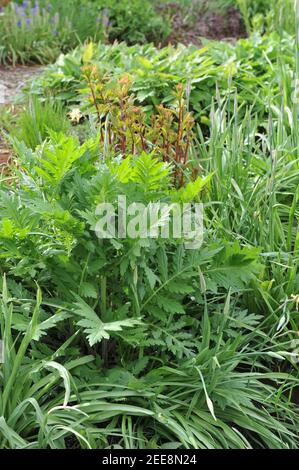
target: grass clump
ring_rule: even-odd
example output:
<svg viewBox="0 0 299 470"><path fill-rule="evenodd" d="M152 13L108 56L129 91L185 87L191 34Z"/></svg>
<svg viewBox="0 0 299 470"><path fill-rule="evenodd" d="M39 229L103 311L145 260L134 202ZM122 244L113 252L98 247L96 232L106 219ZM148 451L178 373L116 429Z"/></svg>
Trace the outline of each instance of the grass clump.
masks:
<svg viewBox="0 0 299 470"><path fill-rule="evenodd" d="M50 101L41 102L35 98L32 98L23 110L17 116L13 125L9 126L8 130L11 136L16 138L25 143L26 146L34 150L38 145L41 145L48 136L50 130L58 132L58 131L67 132L70 128L70 124L60 103L54 103Z"/></svg>

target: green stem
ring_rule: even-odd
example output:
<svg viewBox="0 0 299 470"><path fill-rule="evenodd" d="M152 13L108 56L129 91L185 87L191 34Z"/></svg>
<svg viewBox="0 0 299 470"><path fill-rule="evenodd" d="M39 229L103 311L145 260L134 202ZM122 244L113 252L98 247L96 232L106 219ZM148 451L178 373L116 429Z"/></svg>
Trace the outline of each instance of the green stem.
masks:
<svg viewBox="0 0 299 470"><path fill-rule="evenodd" d="M105 323L107 319L107 280L106 276L101 276L100 284L101 300L101 320ZM104 339L103 338L102 345L102 356L104 363L104 367L106 368L108 364L108 340Z"/></svg>

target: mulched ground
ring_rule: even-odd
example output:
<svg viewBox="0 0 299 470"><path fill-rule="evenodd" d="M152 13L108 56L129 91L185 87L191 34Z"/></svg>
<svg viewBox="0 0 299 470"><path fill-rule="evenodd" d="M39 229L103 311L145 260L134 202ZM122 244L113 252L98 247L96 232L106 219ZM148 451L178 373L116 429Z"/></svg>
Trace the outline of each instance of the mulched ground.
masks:
<svg viewBox="0 0 299 470"><path fill-rule="evenodd" d="M182 43L186 45L193 44L200 46L202 42L201 39L206 38L216 40L222 40L229 41L234 43L238 39L246 37L246 32L240 12L233 7L229 8L224 15L214 11L208 11L195 15L191 23L184 20L183 11L177 3L171 3L159 8L163 9L167 8L174 12L172 17L173 31L164 43Z"/></svg>

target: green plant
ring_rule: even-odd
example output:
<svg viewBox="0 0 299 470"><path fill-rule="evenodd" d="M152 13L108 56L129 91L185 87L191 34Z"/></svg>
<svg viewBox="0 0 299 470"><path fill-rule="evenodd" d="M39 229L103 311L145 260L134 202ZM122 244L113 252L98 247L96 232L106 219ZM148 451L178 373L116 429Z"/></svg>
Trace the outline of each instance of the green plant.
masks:
<svg viewBox="0 0 299 470"><path fill-rule="evenodd" d="M71 49L85 41L90 40L126 41L131 44L137 42L154 42L158 43L168 35L171 28L167 18L162 18L149 0L120 1L110 0L107 7L107 2L87 0L67 0L63 2L55 0L24 0L12 2L4 8L0 15L0 34L1 38L0 53L0 63L8 64L25 63L50 63L57 59L60 53Z"/></svg>
<svg viewBox="0 0 299 470"><path fill-rule="evenodd" d="M235 227L239 214L237 201L233 213L229 213L228 198L232 193L228 183L241 186L243 174L244 184L248 184L248 170L235 160L229 165L209 168L222 179L222 185L207 178L208 192L201 194L205 185L195 182L177 190L172 186L171 167L150 155L128 156L120 161L107 158L98 166L98 136L80 147L74 138L51 132L49 141L34 153L27 150L15 140L15 147L19 155L18 185L14 189L11 185L9 198L4 186L1 196L1 247L4 270L16 279L26 278L27 289L32 290L36 279L51 296L43 301L51 309L59 308L68 315L71 328L83 328L83 336L78 337L81 351L91 351L101 358L103 368L112 374L111 361L126 364L129 371L137 359L147 368L149 354L158 363L169 364L183 358L193 361L183 367L191 381L194 374L202 380L201 395L212 415L201 415L201 420L213 422L213 413L223 420L221 426L227 434L225 444L214 427L214 438L208 442L206 437L186 437L180 432L180 445L197 447L244 446L254 445L255 433L259 435L258 445L267 447L296 446L296 438L290 402L280 395L279 420L283 419L285 406L291 418L281 424L268 419L274 412L275 404L268 404L267 413L244 420L243 415L252 413L259 399L265 405L270 389L262 385L263 372L271 358L288 358L293 331L285 331L290 338L281 345L270 325L280 323L279 315L267 294L269 290L268 278L256 249L229 243L234 232L245 239L246 218L241 204L240 220L244 226ZM96 205L101 202L116 204L119 193L127 196L128 202L176 201L192 200L200 194L204 201L222 200L225 214L213 215L208 229L214 241L206 239L206 246L197 252L185 250L181 243L173 239L110 239L99 243L95 235ZM241 396L252 376L252 387L246 410L232 409L237 403L223 405L219 381L213 393L207 385L214 375L200 377L195 360L203 360L205 347L213 365L215 356L220 365L226 347L232 347L231 362L246 370L236 374L237 396ZM190 422L181 422L180 414L169 415L167 433L159 402L154 401L151 409L135 398L130 404L140 418L138 426L149 427L147 416L163 424L158 434L149 440L141 434L146 446L161 445L174 439L171 435L179 420L184 429L203 426L191 411ZM232 122L222 134L218 132L218 126L224 127L219 118L228 115L220 110L212 115L210 151L227 147L239 152L241 144L227 139L237 139ZM281 382L282 390L292 390L298 379L267 370L265 377ZM113 406L109 400L104 406L112 411L103 420L115 418L111 425L118 429L120 418L123 422L126 406ZM250 353L243 355L236 352L236 348L242 348L239 327L251 332L241 340L252 344ZM231 435L226 425L233 415L235 424L244 428L243 438ZM89 406L82 405L82 410L88 411L88 423L92 428L97 420ZM169 387L166 395L170 408L177 400ZM263 322L253 312L262 311L267 307L268 315ZM257 294L255 305L246 294L253 291ZM290 435L291 439L277 437L277 428L286 436ZM158 373L152 363L149 377ZM16 322L15 328L24 330L24 324ZM228 373L220 367L219 371L227 379ZM214 159L204 158L208 162L217 162L217 154ZM256 153L260 147L252 140ZM80 384L83 398L88 396ZM244 121L244 129L253 127ZM258 243L266 247L262 237ZM213 352L212 343L220 353ZM209 331L215 331L211 340ZM239 139L246 141L241 132ZM264 222L269 217L265 211ZM185 388L186 374L182 380ZM221 227L221 220L227 223Z"/></svg>
<svg viewBox="0 0 299 470"><path fill-rule="evenodd" d="M60 103L44 102L42 103L33 98L18 115L15 119L15 122L7 127L10 135L25 143L26 146L34 150L38 145L42 144L49 134L49 130L67 132L70 127L65 112Z"/></svg>
<svg viewBox="0 0 299 470"><path fill-rule="evenodd" d="M3 343L3 362L0 367L0 448L18 449L23 448L65 448L67 440L70 436L83 443L86 439L80 433L80 427L78 423L79 411L74 407L68 406L73 385L69 370L76 366L87 363L89 358L83 358L64 366L55 360L60 357L72 340L67 341L54 353L48 348L40 351L34 340L38 340L49 329L64 319L66 315L58 312L56 317L41 321L40 316L46 317L41 307L42 301L40 289L38 291L36 301L32 311L28 312L25 308L34 303L34 298L27 301L26 305L11 295L7 287L6 278L3 278L0 306L0 316L1 336ZM15 323L17 316L20 320L22 333L15 334ZM63 390L61 399L54 396Z"/></svg>
<svg viewBox="0 0 299 470"><path fill-rule="evenodd" d="M104 28L97 7L90 2L85 7L78 0L68 0L64 2L54 2L29 0L16 3L12 2L4 9L0 16L0 33L1 37L0 54L0 63L8 64L25 63L50 63L57 59L60 52L64 52L74 47L79 43L88 39L98 40L104 38Z"/></svg>
<svg viewBox="0 0 299 470"><path fill-rule="evenodd" d="M55 25L52 20L53 18L50 12L46 11L44 12L38 7L34 10L34 14L30 14L30 9L34 4L30 2L27 6L20 7L12 3L7 6L1 14L0 19L0 33L1 37L0 54L0 62L5 64L10 63L14 65L18 62L24 63L27 62L36 62L45 63L54 61L57 57L59 52L59 38L54 36Z"/></svg>
<svg viewBox="0 0 299 470"><path fill-rule="evenodd" d="M280 0L276 1L270 0L266 2L262 0L236 0L237 6L240 8L246 27L248 34L256 30L261 31L272 32L274 31L282 33L285 31L293 35L295 34L294 2L294 0Z"/></svg>
<svg viewBox="0 0 299 470"><path fill-rule="evenodd" d="M170 33L171 29L169 21L156 12L153 2L137 0L122 0L121 2L117 0L110 0L109 2L97 0L97 4L103 9L107 18L108 28L108 37L111 42L116 40L125 41L129 44L151 42L159 43Z"/></svg>
<svg viewBox="0 0 299 470"><path fill-rule="evenodd" d="M0 383L0 448L65 448L75 441L81 448L112 448L112 441L122 448L193 448L198 449L237 448L244 449L252 446L266 448L296 448L298 440L296 424L296 410L287 397L298 382L287 374L270 372L260 364L261 358L275 356L257 326L260 318L248 318L227 300L224 305L218 304L218 314L206 311L202 319L199 354L180 363L180 368L173 366L153 366L161 360L154 356L146 356L124 362L127 368L113 367L103 375L99 372L92 356L77 357L80 349L75 344L78 331L56 350L52 351L48 334L68 319L69 313L59 310L52 317L47 311L51 302L42 298L39 290L36 299L20 285L9 280L9 291L4 277L1 298L1 328L5 354ZM262 367L262 372L249 371L255 358L255 368ZM264 346L256 346L257 335ZM241 323L243 330L242 336L238 330ZM19 297L26 295L26 302ZM34 311L32 315L30 309L33 305ZM144 368L151 370L144 374Z"/></svg>
<svg viewBox="0 0 299 470"><path fill-rule="evenodd" d="M252 111L258 113L258 117L263 123L269 114L269 105L279 107L281 94L279 80L281 64L284 63L284 80L288 82L288 90L291 86L295 64L294 50L295 39L286 35L283 39L274 33L268 36L255 35L248 39L241 40L234 46L230 44L218 42L207 43L206 48L198 49L193 46L187 47L182 46L164 48L159 50L150 45L129 47L123 44L110 46L96 45L88 45L63 57L36 80L29 91L43 98L45 93L71 105L84 101L86 92L80 93L85 84L84 67L93 65L100 70L101 75L112 80L119 79L127 74L132 84L130 91L136 95L136 103L142 106L148 114L153 114L159 104L170 105L175 101L174 93L176 85L185 84L187 107L192 111L196 121L208 124L212 100L217 94L221 99L226 98L236 91L244 113L247 107L252 107ZM290 107L291 92L284 94ZM233 103L231 99L229 112L233 115Z"/></svg>
<svg viewBox="0 0 299 470"><path fill-rule="evenodd" d="M22 119L10 139L17 163L0 183L0 272L3 277L1 331L7 346L20 361L8 356L7 375L0 375L0 397L4 397L4 421L0 419L0 444L5 447L164 449L299 448L298 407L295 403L299 383L298 366L298 268L299 264L298 111L293 88L295 39L290 35L255 35L234 45L210 42L204 50L181 47L158 50L152 46L98 45L91 43L62 58L30 86L38 107L47 109L49 102L66 104L73 124L71 133L48 128L39 138L38 145L26 146L23 136L31 135ZM185 203L204 205L204 232L201 246L190 248L187 235L175 236L173 207L182 208ZM124 219L121 203L137 210ZM148 217L148 207L163 209L156 218ZM110 209L99 225L99 214L103 203ZM39 414L23 404L31 398ZM27 364L34 365L34 373L25 374Z"/></svg>

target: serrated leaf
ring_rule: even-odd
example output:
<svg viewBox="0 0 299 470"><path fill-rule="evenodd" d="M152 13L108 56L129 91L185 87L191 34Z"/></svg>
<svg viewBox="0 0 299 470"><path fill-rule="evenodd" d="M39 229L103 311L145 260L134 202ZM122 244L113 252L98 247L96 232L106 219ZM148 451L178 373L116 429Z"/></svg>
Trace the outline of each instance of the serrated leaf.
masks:
<svg viewBox="0 0 299 470"><path fill-rule="evenodd" d="M118 321L106 323L103 323L99 317L93 309L85 302L79 296L75 295L77 302L73 306L73 310L74 314L78 315L83 318L77 322L78 326L82 326L89 342L90 346L92 346L97 343L99 343L104 339L110 339L110 333L120 331L125 327L130 328L141 324L140 319L130 319L130 318Z"/></svg>

